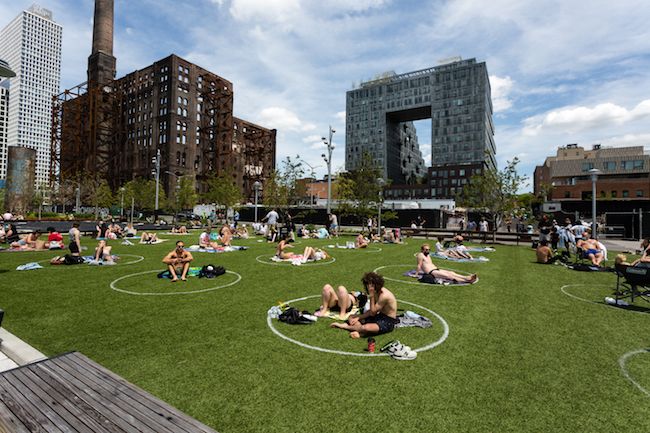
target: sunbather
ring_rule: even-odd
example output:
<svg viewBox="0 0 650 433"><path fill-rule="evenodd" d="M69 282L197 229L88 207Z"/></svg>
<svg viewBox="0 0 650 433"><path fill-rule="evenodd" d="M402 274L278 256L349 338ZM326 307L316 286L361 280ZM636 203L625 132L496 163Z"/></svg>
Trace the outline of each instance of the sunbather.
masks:
<svg viewBox="0 0 650 433"><path fill-rule="evenodd" d="M287 248L294 248L294 246L289 244L289 242L291 239L291 235L287 234L284 239L279 242L276 249L276 257L283 260L288 259L294 256L294 252L283 252Z"/></svg>
<svg viewBox="0 0 650 433"><path fill-rule="evenodd" d="M141 234L140 242L138 243L143 244L149 244L167 241L170 239L160 239L155 232L152 232L148 233L143 231Z"/></svg>
<svg viewBox="0 0 650 433"><path fill-rule="evenodd" d="M172 283L179 279L178 275L180 274L180 279L183 281L187 281L186 276L189 269L190 263L193 259L192 253L184 250L184 242L179 240L176 244L174 251L170 252L163 260L172 276Z"/></svg>
<svg viewBox="0 0 650 433"><path fill-rule="evenodd" d="M389 290L384 287L384 278L379 274L372 272L366 272L361 280L364 285L364 289L367 294L370 308L365 312L359 315L349 316L347 323L341 323L335 322L330 326L344 329L350 331L351 338L358 338L378 334L388 333L392 331L396 322L397 302L395 297Z"/></svg>
<svg viewBox="0 0 650 433"><path fill-rule="evenodd" d="M537 261L543 264L552 264L559 260L560 262L565 263L567 260L565 256L559 255L553 256L552 250L548 247L548 241L542 240L539 244L538 248L536 249Z"/></svg>
<svg viewBox="0 0 650 433"><path fill-rule="evenodd" d="M576 244L577 248L582 249L587 257L589 258L594 266L600 267L604 256L596 239L590 239L590 235L588 232L584 232L581 239Z"/></svg>
<svg viewBox="0 0 650 433"><path fill-rule="evenodd" d="M452 257L474 261L474 259L468 251L467 253L467 249L463 244L463 240L464 240L462 236L458 235L458 236L454 237L454 246L448 249L448 254Z"/></svg>
<svg viewBox="0 0 650 433"><path fill-rule="evenodd" d="M355 292L349 293L344 286L339 286L336 292L330 284L326 284L321 291L322 306L314 313L317 317L326 317L331 312L340 312L339 316L342 320L346 320L353 307L359 307L361 310L365 305L367 301L367 295L360 292Z"/></svg>
<svg viewBox="0 0 650 433"><path fill-rule="evenodd" d="M228 226L224 225L222 228L220 233L221 237L221 241L223 246L231 246L231 232Z"/></svg>
<svg viewBox="0 0 650 433"><path fill-rule="evenodd" d="M474 283L478 278L476 273L469 276L460 275L452 271L448 271L439 269L433 264L430 255L430 246L426 243L422 245L421 250L417 257L417 268L415 273L410 276L417 278L419 277L420 270L422 270L424 274L431 274L434 278L466 283Z"/></svg>
<svg viewBox="0 0 650 433"><path fill-rule="evenodd" d="M199 237L199 244L200 248L211 249L217 249L219 246L218 242L211 239L211 228L209 227L205 229L205 230Z"/></svg>
<svg viewBox="0 0 650 433"><path fill-rule="evenodd" d="M17 241L11 243L11 248L19 248L25 250L32 249L36 249L36 245L37 241L41 234L40 228L28 234L21 239Z"/></svg>
<svg viewBox="0 0 650 433"><path fill-rule="evenodd" d="M304 251L302 255L303 259L303 263L310 259L316 261L327 258L332 257L324 251L318 248L312 248L314 247L307 246Z"/></svg>
<svg viewBox="0 0 650 433"><path fill-rule="evenodd" d="M172 226L171 233L180 233L184 234L188 233L186 226L179 226L177 225L173 227Z"/></svg>
<svg viewBox="0 0 650 433"><path fill-rule="evenodd" d="M355 243L355 247L358 249L362 248L366 248L368 246L368 242L365 238L364 240L363 229L356 238Z"/></svg>
<svg viewBox="0 0 650 433"><path fill-rule="evenodd" d="M112 246L107 246L106 240L100 240L98 243L98 247L95 248L94 261L108 261L113 262L114 260L111 255Z"/></svg>

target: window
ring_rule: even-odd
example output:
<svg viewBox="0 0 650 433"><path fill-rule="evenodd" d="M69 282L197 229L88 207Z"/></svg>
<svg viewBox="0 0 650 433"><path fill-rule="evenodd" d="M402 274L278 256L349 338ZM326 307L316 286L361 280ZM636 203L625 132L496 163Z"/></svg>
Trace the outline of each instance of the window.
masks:
<svg viewBox="0 0 650 433"><path fill-rule="evenodd" d="M622 197L625 198L629 197L629 191L627 190L623 190L622 193Z"/></svg>
<svg viewBox="0 0 650 433"><path fill-rule="evenodd" d="M588 171L594 168L593 165L593 163L583 163L582 166L582 171Z"/></svg>
<svg viewBox="0 0 650 433"><path fill-rule="evenodd" d="M604 162L604 163L603 167L605 171L611 171L616 169L616 162L611 161L609 162Z"/></svg>
<svg viewBox="0 0 650 433"><path fill-rule="evenodd" d="M639 197L643 197L643 191L641 190L637 190L636 192L636 196Z"/></svg>
<svg viewBox="0 0 650 433"><path fill-rule="evenodd" d="M613 198L617 198L617 191L611 191L611 197Z"/></svg>
<svg viewBox="0 0 650 433"><path fill-rule="evenodd" d="M565 191L565 198L570 198L570 191Z"/></svg>
<svg viewBox="0 0 650 433"><path fill-rule="evenodd" d="M632 161L622 161L621 164L621 169L628 170L636 170L643 169L643 160L636 160Z"/></svg>

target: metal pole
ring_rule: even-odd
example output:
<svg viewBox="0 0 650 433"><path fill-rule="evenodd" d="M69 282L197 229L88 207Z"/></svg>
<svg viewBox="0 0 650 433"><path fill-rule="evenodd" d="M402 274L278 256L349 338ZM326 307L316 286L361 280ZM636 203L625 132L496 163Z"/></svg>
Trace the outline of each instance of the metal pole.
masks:
<svg viewBox="0 0 650 433"><path fill-rule="evenodd" d="M334 131L332 129L330 124L329 129L328 155L327 165L328 167L328 179L327 202L327 214L329 215L331 212L331 163L333 147L332 143L332 139Z"/></svg>
<svg viewBox="0 0 650 433"><path fill-rule="evenodd" d="M80 213L80 186L78 183L78 186L76 190L76 208L75 212L78 213Z"/></svg>
<svg viewBox="0 0 650 433"><path fill-rule="evenodd" d="M124 194L124 190L122 187L121 192L121 219L123 216L123 210Z"/></svg>
<svg viewBox="0 0 650 433"><path fill-rule="evenodd" d="M132 201L131 214L131 224L133 224L134 205L134 197L132 197Z"/></svg>
<svg viewBox="0 0 650 433"><path fill-rule="evenodd" d="M596 180L592 180L592 235L594 239L597 239L597 234L596 213Z"/></svg>
<svg viewBox="0 0 650 433"><path fill-rule="evenodd" d="M255 186L255 210L254 223L257 223L258 217L258 188L259 187Z"/></svg>
<svg viewBox="0 0 650 433"><path fill-rule="evenodd" d="M158 210L159 206L159 190L160 168L160 149L157 149L156 164L156 173L155 177L156 185L155 206L155 215L154 219L157 219Z"/></svg>

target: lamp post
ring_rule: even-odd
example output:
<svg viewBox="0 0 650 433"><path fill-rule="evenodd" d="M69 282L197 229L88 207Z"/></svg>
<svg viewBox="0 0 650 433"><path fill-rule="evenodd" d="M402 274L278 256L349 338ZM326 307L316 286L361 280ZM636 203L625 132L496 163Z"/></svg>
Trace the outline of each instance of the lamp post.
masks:
<svg viewBox="0 0 650 433"><path fill-rule="evenodd" d="M322 137L322 139L327 146L328 152L327 156L324 154L321 155L324 159L327 164L328 172L328 179L327 202L327 214L329 215L331 212L331 166L332 152L335 147L332 142L333 135L336 131L332 129L330 124L329 129L329 141L326 141L326 137Z"/></svg>
<svg viewBox="0 0 650 433"><path fill-rule="evenodd" d="M121 218L123 218L123 214L124 200L124 196L125 188L123 187L120 188L121 196Z"/></svg>
<svg viewBox="0 0 650 433"><path fill-rule="evenodd" d="M381 218L382 196L382 189L385 185L386 183L384 179L382 178L377 178L376 183L377 184L379 188L378 197L378 235L380 238L381 234Z"/></svg>
<svg viewBox="0 0 650 433"><path fill-rule="evenodd" d="M255 190L255 204L254 219L254 223L257 223L258 219L258 189L259 189L261 185L259 181L254 181L253 186Z"/></svg>
<svg viewBox="0 0 650 433"><path fill-rule="evenodd" d="M155 158L155 178L156 186L155 191L156 189L155 196L155 205L154 220L157 220L159 204L159 190L160 168L160 149L157 149L157 154Z"/></svg>
<svg viewBox="0 0 650 433"><path fill-rule="evenodd" d="M313 181L315 176L314 173L315 168L322 167L319 165L313 167L308 163L305 161L301 159L302 163L303 162L310 167L311 171L310 186L311 184L311 197L310 204L313 205L313 196L314 198L313 191Z"/></svg>
<svg viewBox="0 0 650 433"><path fill-rule="evenodd" d="M75 213L80 213L80 187L79 185L76 189L76 202Z"/></svg>
<svg viewBox="0 0 650 433"><path fill-rule="evenodd" d="M598 179L598 176L602 174L601 170L593 168L588 171L592 181L592 237L597 240L597 233L596 210L596 183Z"/></svg>

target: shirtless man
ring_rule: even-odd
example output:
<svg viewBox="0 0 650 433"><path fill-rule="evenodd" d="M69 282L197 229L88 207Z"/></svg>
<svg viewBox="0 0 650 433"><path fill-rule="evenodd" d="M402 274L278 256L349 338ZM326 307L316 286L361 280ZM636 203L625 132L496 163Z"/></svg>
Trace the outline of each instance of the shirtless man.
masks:
<svg viewBox="0 0 650 433"><path fill-rule="evenodd" d="M427 244L423 244L421 248L421 253L418 254L417 259L417 268L416 273L410 276L417 278L421 269L424 274L431 274L437 279L443 279L472 284L478 280L477 274L473 274L470 276L463 276L452 271L440 270L433 264L430 255L430 246Z"/></svg>
<svg viewBox="0 0 650 433"><path fill-rule="evenodd" d="M184 250L184 244L181 240L177 241L175 250L169 253L162 261L163 263L167 265L168 269L172 276L172 282L176 282L179 278L177 274L181 273L180 279L183 281L187 281L186 276L189 269L190 263L193 259L193 257L190 252Z"/></svg>
<svg viewBox="0 0 650 433"><path fill-rule="evenodd" d="M330 326L343 329L350 331L351 338L360 338L368 335L372 335L388 333L392 331L396 322L397 302L395 297L389 290L384 287L384 278L379 274L372 272L366 272L361 280L364 285L364 289L368 295L369 309L361 315L350 316L347 323L341 323L335 322Z"/></svg>
<svg viewBox="0 0 650 433"><path fill-rule="evenodd" d="M322 306L314 313L317 317L327 317L330 311L340 311L339 315L341 320L346 320L353 307L357 306L361 309L363 309L367 301L367 295L360 292L355 292L349 293L344 286L339 286L336 292L330 284L326 284L321 291Z"/></svg>
<svg viewBox="0 0 650 433"><path fill-rule="evenodd" d="M544 240L540 242L540 244L536 250L537 260L539 263L546 264L552 264L558 260L565 264L566 258L561 255L553 256L552 250L548 246L548 241Z"/></svg>
<svg viewBox="0 0 650 433"><path fill-rule="evenodd" d="M590 239L590 236L588 232L584 232L581 239L577 241L576 248L581 248L587 256L591 261L594 266L600 267L600 264L604 258L604 256L600 250L598 243L598 241L594 239Z"/></svg>
<svg viewBox="0 0 650 433"><path fill-rule="evenodd" d="M95 248L94 261L108 261L113 262L114 260L111 255L111 251L112 247L107 245L106 240L100 240L98 243L98 247Z"/></svg>

